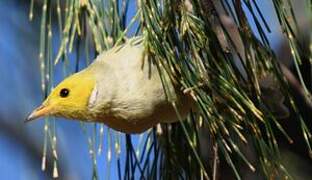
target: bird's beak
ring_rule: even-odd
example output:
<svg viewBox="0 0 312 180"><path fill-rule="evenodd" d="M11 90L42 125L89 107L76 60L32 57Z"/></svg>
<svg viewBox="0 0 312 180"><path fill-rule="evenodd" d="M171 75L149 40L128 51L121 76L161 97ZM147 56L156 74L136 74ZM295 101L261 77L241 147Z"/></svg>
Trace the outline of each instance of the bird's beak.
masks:
<svg viewBox="0 0 312 180"><path fill-rule="evenodd" d="M44 105L42 105L37 108L26 118L25 122L28 122L36 119L40 117L46 116L46 115L50 114L51 110L52 109L48 106L43 104Z"/></svg>

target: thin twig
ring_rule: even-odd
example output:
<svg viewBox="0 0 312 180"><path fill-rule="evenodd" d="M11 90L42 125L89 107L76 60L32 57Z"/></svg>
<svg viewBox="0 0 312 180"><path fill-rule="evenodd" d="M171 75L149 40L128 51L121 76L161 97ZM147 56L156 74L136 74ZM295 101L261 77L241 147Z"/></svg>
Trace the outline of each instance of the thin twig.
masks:
<svg viewBox="0 0 312 180"><path fill-rule="evenodd" d="M305 101L306 104L309 109L312 110L312 103L310 98L308 97L307 97L306 93L300 83L294 75L284 64L280 63L281 69L285 77L291 88L297 92L300 96L302 96Z"/></svg>
<svg viewBox="0 0 312 180"><path fill-rule="evenodd" d="M305 93L304 89L293 73L283 64L281 63L279 63L280 66L283 74L285 77L287 81L293 90L297 92L299 95L303 97L308 108L312 110L312 105L311 98L309 97L307 97L306 92ZM242 55L244 55L244 46L240 37L241 37L239 33L238 28L234 21L230 18L225 18L227 17L224 13L220 12L218 12L223 18L220 19L225 28L227 29L230 36L230 37L235 38L233 41L234 45L237 49L239 54ZM210 5L211 5L211 3L207 3ZM208 0L203 0L206 1L210 1Z"/></svg>
<svg viewBox="0 0 312 180"><path fill-rule="evenodd" d="M218 171L219 162L218 149L218 145L216 142L215 145L213 147L213 159L214 157L213 162L213 169L212 180L217 180L218 174L217 175Z"/></svg>

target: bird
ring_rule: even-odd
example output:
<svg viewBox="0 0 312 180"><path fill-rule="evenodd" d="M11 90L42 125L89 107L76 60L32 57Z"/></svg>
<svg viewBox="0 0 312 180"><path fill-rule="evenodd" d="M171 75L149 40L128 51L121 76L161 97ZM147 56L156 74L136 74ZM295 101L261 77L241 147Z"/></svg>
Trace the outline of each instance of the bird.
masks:
<svg viewBox="0 0 312 180"><path fill-rule="evenodd" d="M66 78L54 88L40 106L33 110L26 119L27 122L43 117L50 116L59 117L86 122L94 122L103 123L114 130L130 134L135 134L142 133L160 123L173 123L185 119L190 112L198 112L196 103L191 94L185 93L177 84L170 80L169 75L164 71L162 75L168 86L169 91L174 97L174 103L176 110L173 106L172 100L168 99L167 94L164 88L160 74L154 61L151 60L145 52L143 37L139 36L128 39L121 45L116 46L99 54L89 66L82 70ZM281 93L277 83L272 76L268 75L259 78L263 101L270 107L272 114L281 119L288 117L289 113L284 104L284 97ZM272 95L274 95L275 99L271 99Z"/></svg>
<svg viewBox="0 0 312 180"><path fill-rule="evenodd" d="M178 87L172 84L168 87L175 95L176 110L168 99L165 92L159 72L155 63L150 61L144 50L142 38L136 37L127 40L124 44L117 46L99 54L93 62L86 68L66 78L55 87L48 96L38 108L34 109L26 119L27 122L43 117L50 116L59 117L86 122L94 122L103 123L114 130L130 134L142 133L151 128L159 123L170 123L179 121L179 119L185 119L194 106L194 101L190 96L183 93Z"/></svg>

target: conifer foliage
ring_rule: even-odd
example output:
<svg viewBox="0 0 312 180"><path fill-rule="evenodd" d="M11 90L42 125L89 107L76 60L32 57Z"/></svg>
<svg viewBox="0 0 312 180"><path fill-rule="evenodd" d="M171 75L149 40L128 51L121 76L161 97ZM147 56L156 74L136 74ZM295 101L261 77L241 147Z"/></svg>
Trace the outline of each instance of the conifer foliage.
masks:
<svg viewBox="0 0 312 180"><path fill-rule="evenodd" d="M167 96L173 107L177 106L175 93L169 91L171 83L179 87L184 94L193 98L196 103L197 112L192 112L187 119L173 124L162 124L137 137L115 132L99 124L89 125L82 124L82 128L89 138L89 147L94 166L93 178L98 178L103 171L97 171L101 165L96 163L97 156L102 153L103 141L107 142L107 165L116 160L117 168L119 179L222 179L222 167L230 169L234 178L241 179L244 166L250 171L268 179L292 178L281 161L279 141L285 138L290 144L294 141L283 125L289 118L290 114L295 114L296 128L306 144L306 151L312 154L311 144L312 140L311 129L306 119L303 118L294 99L293 91L294 83L308 105L312 105L311 86L311 42L304 44L299 40L300 31L291 0L276 0L268 1L271 5L278 22L275 26L279 26L290 47L295 69L293 74L273 52L268 35L272 29L265 19L274 17L268 17L255 0L137 0L136 2L127 0L43 0L42 4L39 60L41 64L42 86L42 93L47 95L52 87L55 65L61 63L65 71L72 63L78 71L80 61L91 62L95 55L124 42L133 36L141 36L145 47L145 53L157 67ZM56 133L54 119L46 119L45 135L44 162L49 142L51 146L55 163L55 177L57 173ZM306 15L311 18L311 1L305 0ZM34 18L32 11L34 2L32 0L30 6L30 19ZM53 44L55 38L60 40L57 45Z"/></svg>

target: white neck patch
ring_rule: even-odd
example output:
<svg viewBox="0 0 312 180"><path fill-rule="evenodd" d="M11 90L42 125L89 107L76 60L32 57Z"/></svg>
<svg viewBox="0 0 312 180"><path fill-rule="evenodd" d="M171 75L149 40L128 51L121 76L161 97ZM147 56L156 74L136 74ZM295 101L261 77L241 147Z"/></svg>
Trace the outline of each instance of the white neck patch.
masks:
<svg viewBox="0 0 312 180"><path fill-rule="evenodd" d="M97 86L96 83L89 98L88 104L88 108L93 108L96 104L96 102L98 94Z"/></svg>

